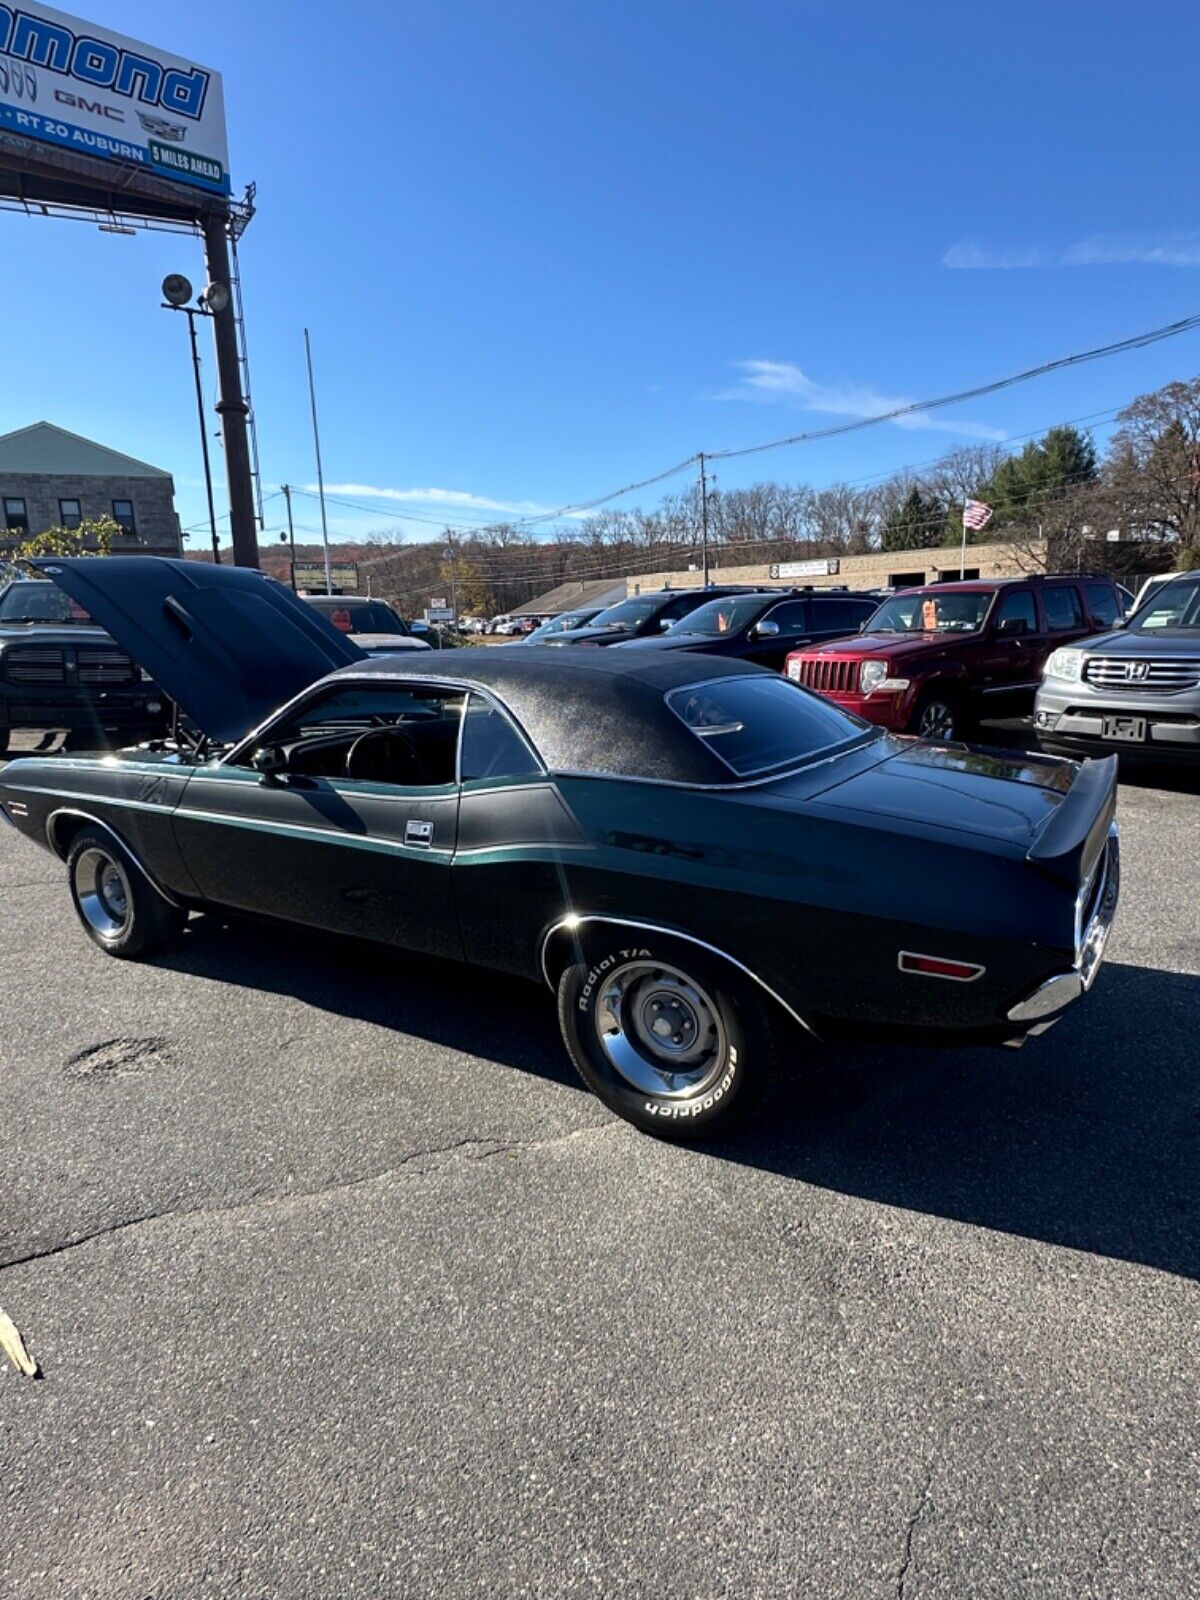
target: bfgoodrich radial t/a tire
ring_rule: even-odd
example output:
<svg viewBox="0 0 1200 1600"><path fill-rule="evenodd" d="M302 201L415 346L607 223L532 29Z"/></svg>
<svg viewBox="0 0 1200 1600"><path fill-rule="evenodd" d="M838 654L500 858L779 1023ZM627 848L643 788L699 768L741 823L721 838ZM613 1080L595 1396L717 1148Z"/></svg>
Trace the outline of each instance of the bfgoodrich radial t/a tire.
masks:
<svg viewBox="0 0 1200 1600"><path fill-rule="evenodd" d="M696 1139L726 1131L756 1100L769 1074L773 1052L772 1022L753 986L725 962L683 939L616 926L590 936L561 976L558 988L558 1019L569 1053L584 1082L613 1111L645 1131L676 1139Z"/></svg>

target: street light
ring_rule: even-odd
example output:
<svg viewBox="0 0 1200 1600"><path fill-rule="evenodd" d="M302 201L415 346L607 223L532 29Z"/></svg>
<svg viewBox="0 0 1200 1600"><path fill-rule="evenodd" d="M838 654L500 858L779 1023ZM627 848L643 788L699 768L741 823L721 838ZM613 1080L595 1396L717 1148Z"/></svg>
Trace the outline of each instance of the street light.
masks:
<svg viewBox="0 0 1200 1600"><path fill-rule="evenodd" d="M197 316L213 317L228 309L232 297L228 286L220 282L209 283L197 298L196 306L190 305L194 291L190 280L180 274L170 274L162 281L163 309L184 312L188 319L212 546L214 563L220 564L220 550L215 511L210 458L204 408L200 358L195 322Z"/></svg>

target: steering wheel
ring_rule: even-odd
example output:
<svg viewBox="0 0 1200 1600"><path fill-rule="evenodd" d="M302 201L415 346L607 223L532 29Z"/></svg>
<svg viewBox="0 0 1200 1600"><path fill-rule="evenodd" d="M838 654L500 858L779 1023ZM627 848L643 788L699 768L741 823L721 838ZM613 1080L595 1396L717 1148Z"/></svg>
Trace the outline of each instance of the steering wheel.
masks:
<svg viewBox="0 0 1200 1600"><path fill-rule="evenodd" d="M383 727L369 730L356 738L346 753L343 771L345 778L417 786L429 784L429 777L412 740L401 728Z"/></svg>

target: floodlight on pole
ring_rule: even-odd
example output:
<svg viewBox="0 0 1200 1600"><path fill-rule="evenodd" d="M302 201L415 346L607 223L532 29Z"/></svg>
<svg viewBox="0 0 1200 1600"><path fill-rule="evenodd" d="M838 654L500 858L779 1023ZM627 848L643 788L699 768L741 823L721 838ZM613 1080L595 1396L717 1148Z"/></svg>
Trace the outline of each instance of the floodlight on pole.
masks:
<svg viewBox="0 0 1200 1600"><path fill-rule="evenodd" d="M220 564L220 549L215 510L211 466L204 407L200 357L195 324L195 317L209 315L205 297L215 289L224 286L211 285L200 298L199 306L194 307L189 304L194 292L192 283L182 274L169 274L162 282L163 305L167 309L184 312L188 321L209 519L214 564Z"/></svg>

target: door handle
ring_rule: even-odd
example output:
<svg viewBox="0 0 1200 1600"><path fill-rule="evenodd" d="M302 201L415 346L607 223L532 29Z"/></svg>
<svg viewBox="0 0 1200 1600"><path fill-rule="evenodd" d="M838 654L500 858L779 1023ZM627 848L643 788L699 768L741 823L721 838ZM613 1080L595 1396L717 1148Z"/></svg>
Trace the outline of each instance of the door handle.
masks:
<svg viewBox="0 0 1200 1600"><path fill-rule="evenodd" d="M408 845L424 848L432 848L434 827L432 822L411 819L406 821L404 842Z"/></svg>

